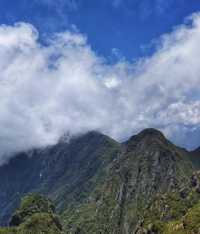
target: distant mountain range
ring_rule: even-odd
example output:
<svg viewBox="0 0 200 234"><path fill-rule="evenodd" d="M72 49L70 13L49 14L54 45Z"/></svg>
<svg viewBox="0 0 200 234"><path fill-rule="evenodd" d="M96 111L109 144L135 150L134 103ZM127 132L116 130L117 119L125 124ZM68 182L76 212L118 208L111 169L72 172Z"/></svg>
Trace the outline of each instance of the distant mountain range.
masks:
<svg viewBox="0 0 200 234"><path fill-rule="evenodd" d="M62 226L62 232L51 213L50 223L54 225L49 233L84 234L179 234L200 233L200 171L200 149L190 152L173 144L159 131L155 129L146 129L123 143L120 143L98 132L91 132L66 141L60 141L57 145L41 149L37 149L18 154L7 163L0 167L0 220L2 226L10 225L15 226L12 215L23 197L30 193L41 194L52 200L60 217L59 219ZM0 229L0 233L20 233L11 228ZM50 213L46 212L36 209L36 213Z"/></svg>

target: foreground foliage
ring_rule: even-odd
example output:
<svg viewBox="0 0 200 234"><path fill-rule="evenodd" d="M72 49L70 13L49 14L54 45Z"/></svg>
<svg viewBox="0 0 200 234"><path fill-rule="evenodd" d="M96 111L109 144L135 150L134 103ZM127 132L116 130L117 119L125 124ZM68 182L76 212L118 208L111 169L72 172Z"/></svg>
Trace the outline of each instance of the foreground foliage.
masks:
<svg viewBox="0 0 200 234"><path fill-rule="evenodd" d="M67 143L63 141L56 146L37 153L34 157L24 156L10 164L0 169L0 174L12 184L7 182L0 185L0 196L6 198L0 212L0 217L3 217L3 225L10 221L10 227L0 229L0 234L38 234L42 233L57 234L173 234L200 234L200 175L197 157L200 153L197 149L194 154L174 145L166 139L162 133L154 129L148 129L130 138L127 142L120 144L99 133L93 132ZM16 197L20 198L26 191L37 191L50 197L56 203L56 209L60 215L60 220L55 213L55 208L49 200L37 194L26 196L19 207L10 219L10 212L17 203ZM13 176L9 176L10 171L21 177L15 179L17 183L12 183ZM5 189L5 196L2 192L7 183L10 187ZM30 172L20 168L29 168ZM17 172L13 172L13 168L18 168ZM23 165L24 159L28 166Z"/></svg>
<svg viewBox="0 0 200 234"><path fill-rule="evenodd" d="M4 228L0 229L0 234L61 234L62 227L60 223L59 219L57 215L55 215L55 209L52 203L47 199L37 194L32 194L28 196L27 196L23 199L19 208L12 217L10 223L11 228L10 226L9 228Z"/></svg>

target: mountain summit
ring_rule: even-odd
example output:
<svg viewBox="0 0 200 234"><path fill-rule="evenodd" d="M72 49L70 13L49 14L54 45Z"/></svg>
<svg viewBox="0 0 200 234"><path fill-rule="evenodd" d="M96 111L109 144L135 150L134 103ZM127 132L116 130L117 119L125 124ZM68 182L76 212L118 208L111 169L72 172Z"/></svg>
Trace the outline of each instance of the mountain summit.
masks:
<svg viewBox="0 0 200 234"><path fill-rule="evenodd" d="M139 224L147 220L147 226L153 222L152 218L147 211L151 207L156 206L152 212L159 214L158 220L163 222L174 218L170 213L166 212L162 206L165 206L165 199L169 199L172 194L180 199L189 196L189 191L192 189L191 184L191 180L193 173L193 166L188 157L186 151L174 145L166 139L162 133L154 129L146 129L137 135L132 137L122 145L123 150L120 156L112 162L108 169L104 180L102 184L98 184L89 202L78 208L78 214L75 210L69 215L71 220L66 226L88 231L82 233L133 233L133 230L136 230ZM79 220L78 216L84 215L85 212L87 214L90 213L86 224L84 219ZM160 201L159 206L154 202Z"/></svg>
<svg viewBox="0 0 200 234"><path fill-rule="evenodd" d="M18 205L21 198L28 193L33 192L41 193L54 201L57 209L61 215L64 233L75 234L93 234L98 233L111 234L172 233L173 229L169 229L174 221L181 222L189 210L198 205L200 198L200 176L196 162L198 161L198 152L194 154L176 146L165 138L161 132L155 129L146 129L121 144L98 132L91 132L66 141L60 141L57 145L41 150L34 150L29 154L25 152L17 155L7 164L0 167L0 201L1 199L0 210L1 223L5 225L9 222L11 214Z"/></svg>
<svg viewBox="0 0 200 234"><path fill-rule="evenodd" d="M149 128L145 129L139 133L139 134L132 137L129 139L131 140L135 137L139 139L141 139L147 137L152 139L152 140L156 138L162 139L166 138L165 137L162 132L156 129L152 128Z"/></svg>

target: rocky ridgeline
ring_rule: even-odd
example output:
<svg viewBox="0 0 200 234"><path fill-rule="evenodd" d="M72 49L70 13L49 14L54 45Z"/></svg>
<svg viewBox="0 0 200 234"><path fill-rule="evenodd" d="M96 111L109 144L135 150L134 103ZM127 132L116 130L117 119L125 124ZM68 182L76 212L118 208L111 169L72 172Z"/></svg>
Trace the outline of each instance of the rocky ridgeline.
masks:
<svg viewBox="0 0 200 234"><path fill-rule="evenodd" d="M56 208L60 215L63 226L62 232L68 234L176 234L190 234L199 233L200 211L200 150L190 152L176 146L166 139L162 133L154 129L147 129L134 136L127 141L121 144L104 135L97 132L93 132L65 141L60 141L57 145L41 150L33 150L30 157L27 153L19 154L6 165L0 167L0 201L0 216L5 223L9 220L11 212L16 208L20 198L30 192L39 192L50 198L55 202ZM12 217L10 224L18 226L14 229L24 226L30 219L25 217L33 217L30 209L17 212ZM50 206L46 204L45 209L40 213L48 215L47 222L53 229L61 233L61 227ZM38 214L38 206L32 204L32 210ZM40 219L35 218L37 226L41 228Z"/></svg>

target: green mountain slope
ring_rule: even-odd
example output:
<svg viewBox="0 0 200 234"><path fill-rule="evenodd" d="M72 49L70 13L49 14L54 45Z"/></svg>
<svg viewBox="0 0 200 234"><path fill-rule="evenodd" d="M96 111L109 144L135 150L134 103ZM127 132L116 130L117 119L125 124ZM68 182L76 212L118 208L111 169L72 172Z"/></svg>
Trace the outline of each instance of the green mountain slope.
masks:
<svg viewBox="0 0 200 234"><path fill-rule="evenodd" d="M57 145L39 150L33 150L27 153L22 153L13 158L9 163L0 167L0 224L7 224L12 213L15 210L19 203L21 198L28 193L33 192L41 193L47 196L54 201L58 210L61 211L67 207L80 202L83 201L94 188L99 180L103 177L105 167L119 155L120 151L120 144L106 136L97 132L89 132L89 133L70 140L70 142L61 141Z"/></svg>
<svg viewBox="0 0 200 234"><path fill-rule="evenodd" d="M123 153L119 159L115 160L110 168L106 178L103 184L98 184L87 203L79 206L75 209L66 211L63 216L67 233L101 233L126 234L138 233L148 231L147 226L156 226L158 232L163 231L160 227L167 221L173 220L180 217L186 213L188 209L198 202L199 198L199 192L192 182L194 168L192 164L188 159L187 151L177 147L165 139L161 133L153 129L148 129L133 137L123 145Z"/></svg>
<svg viewBox="0 0 200 234"><path fill-rule="evenodd" d="M198 213L200 201L200 195L199 150L190 152L176 146L166 139L162 133L154 129L147 129L134 136L127 141L121 144L104 135L97 132L91 132L73 139L68 142L60 141L57 145L41 150L33 150L27 153L19 154L6 165L0 167L0 220L2 224L8 223L12 213L23 196L31 192L37 192L43 194L55 202L57 212L59 212L64 234L167 234L172 233L191 234L198 233ZM7 229L2 229L0 233L6 232L13 233L31 230L35 233L58 233L62 230L56 230L54 214L49 216L49 208L51 213L51 208L41 201L39 213L33 204L34 215L29 211L24 213L23 205L21 205L22 212L18 210L12 217L10 224L18 226ZM47 225L53 228L46 232ZM34 203L30 198L30 204Z"/></svg>

